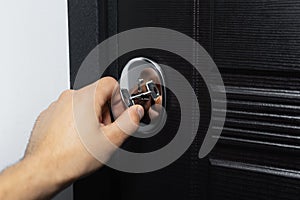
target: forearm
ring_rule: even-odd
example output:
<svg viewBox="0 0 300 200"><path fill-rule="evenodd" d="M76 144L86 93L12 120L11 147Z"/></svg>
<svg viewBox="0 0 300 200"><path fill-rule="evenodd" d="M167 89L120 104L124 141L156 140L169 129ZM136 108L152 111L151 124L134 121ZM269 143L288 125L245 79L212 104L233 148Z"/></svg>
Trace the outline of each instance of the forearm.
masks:
<svg viewBox="0 0 300 200"><path fill-rule="evenodd" d="M21 161L5 170L0 175L0 199L10 200L21 199L31 199L29 200L38 199L45 199L49 198L54 195L55 192L61 188L64 184L62 180L58 180L55 175L50 169L49 166L45 166L37 161L33 161L32 159L27 159Z"/></svg>

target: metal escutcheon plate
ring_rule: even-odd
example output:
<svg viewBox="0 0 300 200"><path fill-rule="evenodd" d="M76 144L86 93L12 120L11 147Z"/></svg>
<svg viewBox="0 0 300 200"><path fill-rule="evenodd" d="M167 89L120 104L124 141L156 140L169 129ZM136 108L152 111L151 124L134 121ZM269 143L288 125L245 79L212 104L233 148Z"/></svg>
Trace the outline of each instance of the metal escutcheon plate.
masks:
<svg viewBox="0 0 300 200"><path fill-rule="evenodd" d="M141 122L139 130L132 136L141 137L149 137L149 136L157 133L162 127L165 121L166 115L165 109L166 105L166 96L165 81L163 73L161 67L155 62L147 58L142 57L138 57L131 60L127 63L122 72L119 82L119 87L116 92L112 100L111 106L114 118L118 117L125 109L133 105L138 104L144 107L145 114ZM121 106L120 101L123 101Z"/></svg>

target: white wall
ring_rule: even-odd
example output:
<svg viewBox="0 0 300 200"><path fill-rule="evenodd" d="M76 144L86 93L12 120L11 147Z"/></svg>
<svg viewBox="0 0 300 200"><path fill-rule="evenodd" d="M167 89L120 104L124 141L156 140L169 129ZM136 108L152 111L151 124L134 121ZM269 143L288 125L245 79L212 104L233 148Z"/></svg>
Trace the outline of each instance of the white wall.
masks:
<svg viewBox="0 0 300 200"><path fill-rule="evenodd" d="M0 67L1 71L0 76L0 89L1 93L0 104L0 170L15 162L22 157L32 128L36 118L42 110L46 108L52 101L56 99L62 90L69 88L69 72L68 49L67 10L67 5L66 0L0 0Z"/></svg>

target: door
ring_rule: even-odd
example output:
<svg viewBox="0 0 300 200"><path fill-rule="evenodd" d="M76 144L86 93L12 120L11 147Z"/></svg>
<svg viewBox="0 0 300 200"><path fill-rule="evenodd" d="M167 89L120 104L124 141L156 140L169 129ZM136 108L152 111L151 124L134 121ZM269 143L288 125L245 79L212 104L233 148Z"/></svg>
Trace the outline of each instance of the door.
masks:
<svg viewBox="0 0 300 200"><path fill-rule="evenodd" d="M211 116L211 102L219 99L210 99L208 90L202 77L188 62L179 56L166 51L154 49L142 49L120 56L105 73L118 79L124 66L131 58L143 56L172 67L177 70L188 79L199 99L200 116L199 129L193 144L179 159L167 167L154 172L138 174L121 172L105 167L91 175L78 181L74 186L75 199L223 199L300 199L300 160L299 156L300 144L300 95L300 0L275 1L255 0L251 1L237 0L140 0L115 1L111 0L76 0L69 3L70 48L71 64L71 83L73 83L77 71L82 61L93 48L107 38L117 33L139 27L160 27L172 29L190 36L202 45L213 59L222 75L226 90L228 111L218 110L219 113L226 112L226 120L221 136L212 152L203 159L198 159L198 153L206 133ZM167 95L167 108L168 117L166 125L162 131L154 137L147 139L130 138L122 148L135 152L148 152L161 148L173 138L179 123L180 106L175 96L170 91Z"/></svg>

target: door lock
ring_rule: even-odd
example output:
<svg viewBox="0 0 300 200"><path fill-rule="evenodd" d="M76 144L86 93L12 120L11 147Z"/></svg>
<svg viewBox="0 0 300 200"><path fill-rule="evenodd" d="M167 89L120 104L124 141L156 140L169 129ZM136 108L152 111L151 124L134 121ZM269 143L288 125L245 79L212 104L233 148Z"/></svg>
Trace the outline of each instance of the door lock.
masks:
<svg viewBox="0 0 300 200"><path fill-rule="evenodd" d="M141 83L142 84L144 81L143 79L139 79L138 82L138 93L133 93L131 96L127 89L121 89L122 98L125 104L129 107L136 104L141 104L142 106L142 102L147 101L152 101L156 102L158 99L160 95L160 94L159 90L155 84L152 80L149 81L145 84L147 92L143 92Z"/></svg>
<svg viewBox="0 0 300 200"><path fill-rule="evenodd" d="M126 64L121 74L119 82L120 87L119 90L120 98L123 103L125 109L134 105L139 105L143 106L145 115L141 121L141 126L148 126L147 131L143 130L146 132L155 129L162 120L164 109L166 105L166 98L165 81L163 73L161 67L155 62L147 58L142 57L138 57L131 60ZM116 113L120 113L120 109L115 109Z"/></svg>

